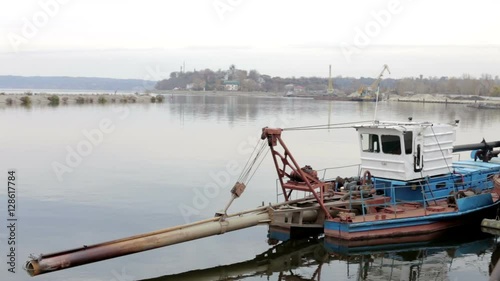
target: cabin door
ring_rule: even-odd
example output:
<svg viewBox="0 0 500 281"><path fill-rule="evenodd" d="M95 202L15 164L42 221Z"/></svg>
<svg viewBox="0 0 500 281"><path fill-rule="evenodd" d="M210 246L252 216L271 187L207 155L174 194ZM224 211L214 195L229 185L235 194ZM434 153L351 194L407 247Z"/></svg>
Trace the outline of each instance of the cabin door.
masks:
<svg viewBox="0 0 500 281"><path fill-rule="evenodd" d="M420 132L416 135L414 143L414 154L413 152L414 158L413 156L414 162L414 172L421 172L423 168L424 165L423 160L423 137L421 132Z"/></svg>

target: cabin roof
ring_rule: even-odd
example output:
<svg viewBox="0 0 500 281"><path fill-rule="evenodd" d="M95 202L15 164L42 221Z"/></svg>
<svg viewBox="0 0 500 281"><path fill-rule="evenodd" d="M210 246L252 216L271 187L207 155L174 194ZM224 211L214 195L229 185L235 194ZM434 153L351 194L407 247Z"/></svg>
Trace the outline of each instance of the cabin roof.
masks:
<svg viewBox="0 0 500 281"><path fill-rule="evenodd" d="M412 130L416 128L422 128L434 126L453 126L455 125L447 124L434 124L430 122L401 122L381 121L376 121L372 122L358 125L355 125L354 128L359 129L359 128L380 129L392 129L400 131L408 131Z"/></svg>

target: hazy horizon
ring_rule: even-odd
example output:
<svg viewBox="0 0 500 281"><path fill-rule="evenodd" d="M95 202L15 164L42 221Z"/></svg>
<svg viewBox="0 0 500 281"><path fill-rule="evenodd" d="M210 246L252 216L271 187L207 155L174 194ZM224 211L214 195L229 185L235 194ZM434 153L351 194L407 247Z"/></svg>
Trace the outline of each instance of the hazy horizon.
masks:
<svg viewBox="0 0 500 281"><path fill-rule="evenodd" d="M474 2L389 0L344 2L322 1L295 2L285 1L258 1L226 0L161 2L157 1L91 1L49 0L4 2L0 6L1 39L0 50L0 75L93 77L162 80L185 64L187 71L209 68L226 70L232 63L241 69L255 69L264 74L283 77L328 76L328 65L332 64L332 76L375 77L387 63L392 73L385 78L444 76L459 77L466 73L478 78L483 73L499 76L500 50L500 38L495 35L500 19L496 14L500 7L500 3L488 0Z"/></svg>

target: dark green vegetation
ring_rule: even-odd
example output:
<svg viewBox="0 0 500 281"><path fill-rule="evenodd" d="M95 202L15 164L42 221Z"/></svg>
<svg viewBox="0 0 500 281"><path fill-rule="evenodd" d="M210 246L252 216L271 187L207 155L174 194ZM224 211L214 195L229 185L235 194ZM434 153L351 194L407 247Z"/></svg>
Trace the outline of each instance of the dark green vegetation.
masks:
<svg viewBox="0 0 500 281"><path fill-rule="evenodd" d="M100 96L98 99L98 103L101 104L103 104L107 103L107 99L103 96Z"/></svg>
<svg viewBox="0 0 500 281"><path fill-rule="evenodd" d="M54 106L59 105L60 99L59 100L59 96L56 95L52 95L48 97L49 102L49 106L50 105Z"/></svg>
<svg viewBox="0 0 500 281"><path fill-rule="evenodd" d="M150 101L152 102L150 103L163 103L164 99L164 96L162 95L159 95L151 97Z"/></svg>
<svg viewBox="0 0 500 281"><path fill-rule="evenodd" d="M157 95L156 98L156 102L161 103L164 101L164 96L162 95Z"/></svg>
<svg viewBox="0 0 500 281"><path fill-rule="evenodd" d="M30 106L32 102L30 97L29 96L25 96L20 98L21 102L21 105L26 106Z"/></svg>

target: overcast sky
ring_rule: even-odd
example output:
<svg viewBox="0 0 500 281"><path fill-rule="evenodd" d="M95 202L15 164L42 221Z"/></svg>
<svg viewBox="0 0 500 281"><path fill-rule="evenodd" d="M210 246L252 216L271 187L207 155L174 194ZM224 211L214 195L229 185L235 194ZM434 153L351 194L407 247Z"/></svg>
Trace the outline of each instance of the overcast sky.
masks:
<svg viewBox="0 0 500 281"><path fill-rule="evenodd" d="M14 1L0 0L0 75L82 76L149 79L158 80L179 69L184 61L187 70L207 68L226 70L231 63L242 69L257 69L262 73L277 76L328 76L328 64L332 65L333 75L375 77L384 64L388 64L394 78L410 76L460 76L466 72L478 77L481 73L500 74L500 16L500 1L490 0L461 1L399 0L331 1L202 0L198 1L108 0L62 0Z"/></svg>

